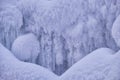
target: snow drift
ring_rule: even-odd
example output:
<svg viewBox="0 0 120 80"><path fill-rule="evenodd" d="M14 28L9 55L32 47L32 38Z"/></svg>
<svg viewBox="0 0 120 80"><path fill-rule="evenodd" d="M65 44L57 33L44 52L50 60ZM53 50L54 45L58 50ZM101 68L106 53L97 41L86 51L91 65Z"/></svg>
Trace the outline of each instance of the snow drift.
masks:
<svg viewBox="0 0 120 80"><path fill-rule="evenodd" d="M120 66L120 51L119 51L112 57L114 57L112 61L111 62L111 66L110 64L111 68L109 74L107 75L105 80L120 80L120 74L119 76L120 72L120 68L119 70Z"/></svg>
<svg viewBox="0 0 120 80"><path fill-rule="evenodd" d="M0 44L0 80L57 80L57 76L51 72L44 68L33 64L29 63L22 62L15 58L12 53Z"/></svg>
<svg viewBox="0 0 120 80"><path fill-rule="evenodd" d="M60 79L63 80L104 80L107 75L108 74L110 70L110 66L109 66L111 61L113 58L113 53L116 53L110 49L106 48L102 48L97 50L96 50L91 53L87 56L75 64L67 71L62 75Z"/></svg>

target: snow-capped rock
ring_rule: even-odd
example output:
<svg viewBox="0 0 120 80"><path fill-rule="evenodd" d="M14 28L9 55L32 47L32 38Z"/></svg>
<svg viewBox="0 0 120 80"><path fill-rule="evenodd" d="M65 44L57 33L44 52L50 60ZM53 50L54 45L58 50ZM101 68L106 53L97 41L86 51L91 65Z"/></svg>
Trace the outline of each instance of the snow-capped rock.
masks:
<svg viewBox="0 0 120 80"><path fill-rule="evenodd" d="M2 45L0 43L0 80L57 80L57 76L48 70L44 68L34 64L23 62L22 62L15 58L13 54Z"/></svg>
<svg viewBox="0 0 120 80"><path fill-rule="evenodd" d="M14 42L12 46L12 51L15 56L20 60L22 61L36 63L36 58L37 60L38 55L40 52L40 48L39 43L35 35L31 33L28 33L28 34L18 37Z"/></svg>

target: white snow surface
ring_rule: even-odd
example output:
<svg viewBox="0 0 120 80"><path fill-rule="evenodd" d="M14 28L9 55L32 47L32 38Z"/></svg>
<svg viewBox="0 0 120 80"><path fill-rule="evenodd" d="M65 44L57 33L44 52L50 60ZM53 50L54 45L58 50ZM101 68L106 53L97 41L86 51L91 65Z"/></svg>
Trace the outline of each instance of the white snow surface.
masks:
<svg viewBox="0 0 120 80"><path fill-rule="evenodd" d="M63 74L60 78L60 80L105 80L105 79L107 75L110 71L111 68L110 63L112 61L113 57L113 53L116 53L110 49L106 48L102 48L97 50L96 50L91 53L87 56L75 64ZM119 79L114 79L117 80ZM111 74L110 76L112 76ZM109 80L111 80L110 78Z"/></svg>
<svg viewBox="0 0 120 80"><path fill-rule="evenodd" d="M42 67L38 66L34 64L22 62L15 58L13 54L2 45L0 43L0 80L57 80L57 76L48 70Z"/></svg>
<svg viewBox="0 0 120 80"><path fill-rule="evenodd" d="M120 71L119 69L120 65L119 58L120 60L120 51L116 53L112 50L107 48L101 48L94 51L72 66L69 70L65 72L62 76L58 77L54 74L48 70L42 67L38 66L34 64L22 62L15 58L13 54L2 45L0 43L0 80L118 80L120 79L119 75Z"/></svg>
<svg viewBox="0 0 120 80"><path fill-rule="evenodd" d="M119 15L114 22L112 28L112 35L118 46L120 47L120 15Z"/></svg>
<svg viewBox="0 0 120 80"><path fill-rule="evenodd" d="M26 33L28 34L19 37L15 40L12 46L12 51L13 53L19 60L24 61L35 63L36 63L36 60L40 51L39 50L40 48L39 43L35 35L31 33Z"/></svg>
<svg viewBox="0 0 120 80"><path fill-rule="evenodd" d="M120 72L120 68L119 70L120 66L120 51L118 51L114 56L114 58L111 62L111 68L109 74L107 75L105 80L120 80L120 74L119 76Z"/></svg>

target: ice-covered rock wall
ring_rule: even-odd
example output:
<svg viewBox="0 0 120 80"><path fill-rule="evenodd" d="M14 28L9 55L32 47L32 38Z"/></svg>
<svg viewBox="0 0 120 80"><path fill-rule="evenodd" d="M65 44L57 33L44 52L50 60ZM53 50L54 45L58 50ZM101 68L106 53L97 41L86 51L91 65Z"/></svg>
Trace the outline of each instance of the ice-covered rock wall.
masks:
<svg viewBox="0 0 120 80"><path fill-rule="evenodd" d="M20 34L20 30L22 25L23 25L22 18L22 13L15 7L17 6L7 5L3 6L5 7L0 7L0 42L4 44L8 49L11 49L11 46L16 37Z"/></svg>
<svg viewBox="0 0 120 80"><path fill-rule="evenodd" d="M117 50L119 49L111 35L111 30L113 23L120 12L120 1L118 0L30 0L32 1L26 0L20 0L15 6L20 12L20 16L22 14L22 19L23 25L19 24L21 28L20 29L8 30L14 35L18 34L13 32L18 30L20 34L25 34L29 32L30 32L34 33L39 41L40 51L39 55L38 55L36 63L43 66L48 68L54 72L60 75L62 73L79 60L89 53L98 48L103 47L107 47L112 49L116 51ZM3 28L2 25L12 20L6 19L6 21L0 21L1 24L0 28ZM14 39L12 41L16 38L8 37L7 38L8 41L7 44L11 44L14 43L10 41L10 39ZM17 15L13 15L14 20L17 21L14 23L16 23L20 22L16 20L21 19L19 15L19 18L14 17ZM4 39L6 33L2 32L0 39ZM5 45L7 43L5 42L0 41ZM11 12L15 14L15 10ZM7 45L6 46L7 48L11 48ZM13 14L7 13L11 16ZM1 15L0 20L3 19ZM5 25L9 27L11 25ZM1 13L4 11L2 10L0 12ZM7 18L6 15L5 18ZM0 29L0 30L4 31L1 29ZM15 26L17 25L12 25Z"/></svg>

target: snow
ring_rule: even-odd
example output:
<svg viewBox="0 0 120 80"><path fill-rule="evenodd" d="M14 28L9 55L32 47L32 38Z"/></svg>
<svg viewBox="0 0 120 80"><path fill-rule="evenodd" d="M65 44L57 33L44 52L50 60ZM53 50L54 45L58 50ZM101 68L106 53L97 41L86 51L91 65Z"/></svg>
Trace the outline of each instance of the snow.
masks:
<svg viewBox="0 0 120 80"><path fill-rule="evenodd" d="M120 61L119 63L120 57L120 52L119 50L116 54L115 52L114 58L111 62L111 69L108 75L107 75L105 80L120 80L120 75L119 77L120 71L119 69L120 65Z"/></svg>
<svg viewBox="0 0 120 80"><path fill-rule="evenodd" d="M120 13L120 1L118 0L18 0L0 0L0 13L6 12L1 16L0 20L1 20L2 16L4 17L4 21L0 21L0 35L0 42L7 48L11 50L11 45L15 39L20 35L18 34L26 35L27 32L34 33L38 39L40 48L40 50L39 48L40 54L37 60L37 64L45 67L51 70L57 74L61 74L74 64L76 62L91 52L97 49L102 47L106 47L112 49L116 51L120 49L119 48L116 44L111 34L113 22L114 22L116 18ZM5 15L9 14L10 19ZM1 28L5 28L5 31L2 29ZM6 8L7 5L7 10ZM12 24L12 29L11 27Z"/></svg>
<svg viewBox="0 0 120 80"><path fill-rule="evenodd" d="M111 35L111 31L112 23L113 23L116 16L116 13L119 12L119 7L117 11L116 9L119 5L120 4L115 4L114 5L115 1L101 0L55 0L30 0L32 1L26 0L21 0L17 5L18 9L22 12L24 20L24 26L23 30L32 32L37 35L41 48L40 47L40 52L42 57L39 57L38 64L48 68L53 70L51 71L56 71L57 69L56 65L60 67L58 69L62 71L63 71L62 67L59 66L67 66L65 70L72 66L73 64L88 54L96 49L103 47L107 47L116 51L118 50L118 48L116 44ZM59 40L62 35L63 39L64 40ZM52 35L53 32L56 35ZM50 61L47 61L49 57ZM57 56L59 55L60 57Z"/></svg>
<svg viewBox="0 0 120 80"><path fill-rule="evenodd" d="M56 54L56 60L57 58L56 63L58 65L64 64L63 63L63 57L61 53L57 53L59 54Z"/></svg>
<svg viewBox="0 0 120 80"><path fill-rule="evenodd" d="M120 45L120 15L119 15L113 24L112 29L112 35L116 42L119 47Z"/></svg>
<svg viewBox="0 0 120 80"><path fill-rule="evenodd" d="M61 76L59 77L54 74L48 70L40 66L30 63L23 62L18 60L12 53L1 44L0 45L0 80L118 80L120 79L119 75L120 71L119 72L120 62L119 63L120 55L120 51L119 51L116 53L112 50L108 48L101 48L94 51L85 57L75 64L67 71Z"/></svg>
<svg viewBox="0 0 120 80"><path fill-rule="evenodd" d="M0 80L57 80L57 76L48 70L44 68L34 64L22 62L15 58L13 54L3 46L0 44Z"/></svg>
<svg viewBox="0 0 120 80"><path fill-rule="evenodd" d="M22 15L20 11L16 8L17 7L12 5L8 4L10 5L3 5L5 6L1 7L0 14L0 42L6 46L7 48L11 49L12 42L13 42L17 35L18 36L19 35L21 26L23 25L22 19Z"/></svg>
<svg viewBox="0 0 120 80"><path fill-rule="evenodd" d="M102 49L98 49L94 51L79 61L75 64L62 75L60 79L63 80L104 80L110 70L110 66L109 66L112 59L113 59L113 54L116 53L112 50L107 48L100 48Z"/></svg>
<svg viewBox="0 0 120 80"><path fill-rule="evenodd" d="M102 6L100 10L102 14L102 17L105 19L107 15L107 8L105 4L104 6Z"/></svg>
<svg viewBox="0 0 120 80"><path fill-rule="evenodd" d="M16 6L13 6L13 5L7 5L1 8L1 12L0 12L1 27L5 29L5 32L7 32L8 30L10 30L11 27L19 29L22 26L22 13L17 9ZM10 26L10 25L12 25ZM5 28L4 28L5 27Z"/></svg>
<svg viewBox="0 0 120 80"><path fill-rule="evenodd" d="M17 1L20 1L18 0L0 0L0 7L3 6L5 6L7 4L14 4L15 5Z"/></svg>
<svg viewBox="0 0 120 80"><path fill-rule="evenodd" d="M13 53L19 60L29 62L36 63L37 58L40 52L39 50L40 48L39 43L35 35L31 33L27 33L26 35L20 36L15 40L12 46L12 51Z"/></svg>

